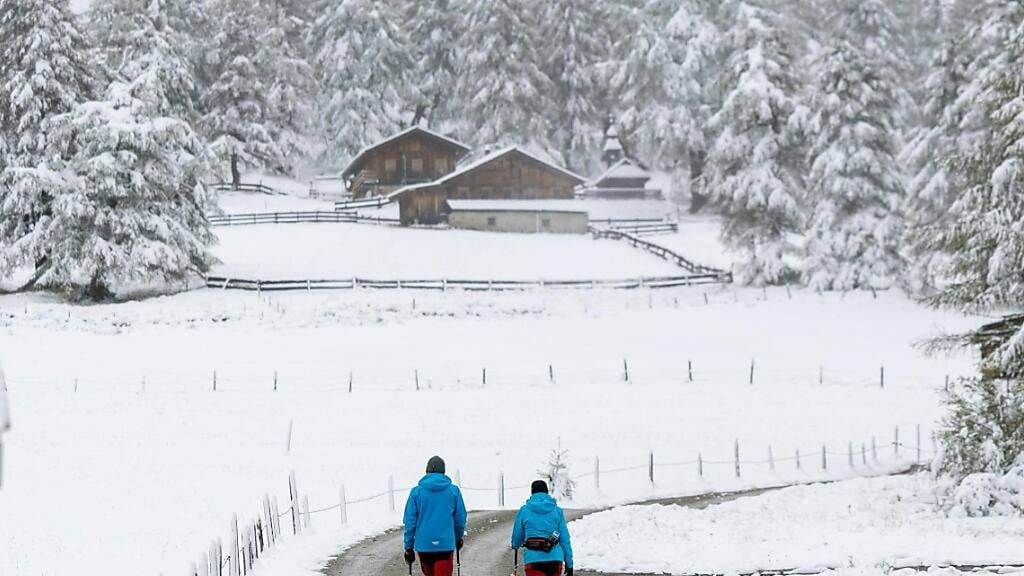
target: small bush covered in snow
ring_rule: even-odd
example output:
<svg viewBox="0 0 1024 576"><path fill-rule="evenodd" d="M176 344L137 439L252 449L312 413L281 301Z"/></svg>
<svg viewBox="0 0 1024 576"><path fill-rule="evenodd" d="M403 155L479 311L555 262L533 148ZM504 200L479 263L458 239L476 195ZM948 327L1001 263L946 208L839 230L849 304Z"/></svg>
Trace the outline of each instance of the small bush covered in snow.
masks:
<svg viewBox="0 0 1024 576"><path fill-rule="evenodd" d="M944 450L939 472L960 480L977 473L1006 474L1015 464L1020 464L1024 450L1024 381L1013 379L999 379L983 377L962 379L947 391L944 400L948 412L943 420L940 435Z"/></svg>
<svg viewBox="0 0 1024 576"><path fill-rule="evenodd" d="M952 507L949 515L956 517L975 517L1024 515L1024 465L1013 467L1006 475L987 473L972 474L964 479L952 493Z"/></svg>

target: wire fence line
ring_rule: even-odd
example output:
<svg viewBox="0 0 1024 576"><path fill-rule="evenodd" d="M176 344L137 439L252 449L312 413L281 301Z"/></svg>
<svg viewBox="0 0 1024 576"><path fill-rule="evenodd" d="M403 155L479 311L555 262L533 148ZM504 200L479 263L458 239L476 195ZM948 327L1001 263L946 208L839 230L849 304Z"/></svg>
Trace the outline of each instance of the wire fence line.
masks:
<svg viewBox="0 0 1024 576"><path fill-rule="evenodd" d="M575 482L590 480L596 493L600 493L602 478L646 471L645 478L633 477L632 482L647 489L671 487L659 481L659 469L693 466L694 480L707 480L710 472L706 467L727 466L726 477L743 478L754 467L768 467L759 472L778 473L777 464L794 463L793 472L817 470L824 476L831 472L860 474L877 472L879 465L902 463L925 464L934 459L939 452L936 434L931 432L931 447L925 447L922 426L913 424L913 443L906 442L901 435L901 424L894 427L892 439L881 444L875 436L864 442L848 442L845 451L832 449L825 443L809 450L794 449L793 456L777 457L771 444L767 448L767 458L743 458L739 440L735 440L732 459L705 459L701 451L695 459L658 461L653 451L649 452L643 464L601 469L601 457L594 457L593 470L569 476ZM226 550L218 537L200 556L199 562L192 565L189 576L245 576L253 570L255 560L277 545L286 532L281 529L281 520L290 519L291 535L297 536L312 526L314 516L334 512L342 526L348 525L348 507L378 501L386 501L389 513L397 513L397 494L410 492L414 485L396 486L393 475L388 477L386 490L355 498L349 498L344 484L340 485L337 500L315 508L310 508L308 495L300 493L294 470L288 476L288 507L278 509L277 497L266 494L262 500L259 514L240 530L237 515L230 521L231 532ZM462 491L494 494L497 508L506 508L506 493L529 488L530 482L507 485L504 470L496 475L497 483L491 487L465 485L460 471L456 469L454 482Z"/></svg>
<svg viewBox="0 0 1024 576"><path fill-rule="evenodd" d="M408 376L373 377L353 370L312 370L298 366L293 371L269 370L262 376L234 374L216 368L186 373L151 371L134 378L64 377L8 377L7 386L12 393L29 393L50 391L124 393L197 393L204 392L237 393L269 392L299 394L350 394L360 391L399 392L428 392L432 390L547 385L699 386L706 384L755 387L801 384L824 387L835 386L886 389L894 387L925 387L936 390L949 388L952 377L936 378L892 377L891 372L887 377L885 366L859 373L841 369L826 369L822 366L777 367L762 365L753 360L743 367L707 369L691 361L673 363L678 367L666 369L660 361L655 369L624 358L620 364L608 363L604 368L578 367L566 368L564 364L537 365L532 371L519 363L513 365L485 366L473 371L466 370L433 372L414 367L408 369Z"/></svg>

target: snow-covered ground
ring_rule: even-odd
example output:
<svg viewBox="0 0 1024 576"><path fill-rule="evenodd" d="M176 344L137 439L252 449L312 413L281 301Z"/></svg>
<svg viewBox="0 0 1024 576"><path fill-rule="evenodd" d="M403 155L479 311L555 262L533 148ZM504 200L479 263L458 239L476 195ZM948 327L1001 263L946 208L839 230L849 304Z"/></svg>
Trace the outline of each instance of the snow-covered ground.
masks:
<svg viewBox="0 0 1024 576"><path fill-rule="evenodd" d="M353 276L390 279L475 279L486 280L625 279L647 276L684 275L684 271L668 262L616 240L596 240L587 235L503 234L467 231L395 228L358 224L297 224L226 227L215 229L220 242L213 251L222 263L213 270L214 274L237 278L262 279L345 279Z"/></svg>
<svg viewBox="0 0 1024 576"><path fill-rule="evenodd" d="M571 452L573 474L588 474L601 456L601 492L596 492L591 478L580 478L580 504L735 486L730 459L737 438L745 461L764 461L770 442L780 463L774 475L763 465L744 465L743 482L776 482L816 471L797 472L791 459L797 449L808 455L824 443L837 452L876 436L883 452L898 423L911 443L914 423L923 423L926 449L930 424L939 415L936 390L946 375L969 371L970 358L924 359L910 344L941 330L959 330L977 321L926 310L896 293L824 295L801 291L708 289L683 289L651 292L535 292L511 294L368 292L266 296L207 290L131 303L78 307L35 296L0 297L0 344L7 372L14 429L6 437L6 483L0 495L0 539L7 546L0 562L2 574L179 573L217 535L225 535L231 514L256 514L259 498L268 491L283 499L292 468L313 508L334 504L342 482L352 499L381 493L390 474L400 489L416 480L428 455L441 452L462 477L473 506L495 507L498 471L505 471L509 505L515 505L557 441ZM313 518L327 547L399 521L380 498L349 508L353 528L341 531L334 511ZM649 450L656 454L657 485L648 484L646 467ZM705 458L705 480L697 480L696 453ZM847 473L845 458L837 457L830 473ZM878 386L878 366L886 365L887 388ZM755 385L749 385L750 359L756 360ZM694 383L689 383L687 360L694 361ZM627 358L631 381L625 383L623 360ZM291 451L286 450L289 424L293 425Z"/></svg>
<svg viewBox="0 0 1024 576"><path fill-rule="evenodd" d="M948 518L936 504L934 483L927 474L852 480L831 484L793 487L700 510L671 506L626 506L590 516L571 524L578 567L614 573L748 573L764 570L799 570L807 574L828 569L899 567L910 566L1018 564L1024 562L1024 518Z"/></svg>

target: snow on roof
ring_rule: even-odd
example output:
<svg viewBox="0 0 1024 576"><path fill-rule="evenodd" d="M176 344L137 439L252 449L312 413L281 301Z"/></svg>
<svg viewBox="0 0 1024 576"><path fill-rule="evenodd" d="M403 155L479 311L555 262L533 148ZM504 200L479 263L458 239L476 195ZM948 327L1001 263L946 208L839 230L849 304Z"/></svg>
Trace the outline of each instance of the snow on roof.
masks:
<svg viewBox="0 0 1024 576"><path fill-rule="evenodd" d="M448 199L447 204L454 211L516 211L539 212L584 213L588 211L582 206L572 206L565 203L570 202L579 202L572 200L514 200L510 199L494 200L454 200Z"/></svg>
<svg viewBox="0 0 1024 576"><path fill-rule="evenodd" d="M606 140L603 149L604 152L615 151L622 151L623 147L617 137L611 137Z"/></svg>
<svg viewBox="0 0 1024 576"><path fill-rule="evenodd" d="M403 187L388 195L389 198L397 197L408 191L441 185L455 178L478 168L510 153L517 152L527 157L575 180L579 183L585 183L586 179L570 171L525 150L518 146L509 146L486 155L473 162L461 166L456 170L435 181Z"/></svg>
<svg viewBox="0 0 1024 576"><path fill-rule="evenodd" d="M612 178L640 179L643 178L650 179L651 175L644 167L637 162L627 158L622 158L594 180L594 184Z"/></svg>
<svg viewBox="0 0 1024 576"><path fill-rule="evenodd" d="M347 177L356 171L357 167L361 164L367 154L387 144L402 138L410 134L418 132L446 142L467 152L471 150L469 146L452 138L419 126L412 126L381 141L365 147L358 152L342 173L343 178Z"/></svg>

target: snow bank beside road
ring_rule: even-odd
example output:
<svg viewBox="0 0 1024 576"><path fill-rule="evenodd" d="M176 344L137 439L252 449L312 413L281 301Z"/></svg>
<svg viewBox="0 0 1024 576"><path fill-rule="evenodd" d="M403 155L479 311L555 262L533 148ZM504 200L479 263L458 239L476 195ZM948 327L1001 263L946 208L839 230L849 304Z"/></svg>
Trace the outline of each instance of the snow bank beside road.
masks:
<svg viewBox="0 0 1024 576"><path fill-rule="evenodd" d="M835 567L915 566L920 565L1021 563L1024 559L1024 518L950 519L936 505L932 481L925 475L853 480L832 484L794 487L701 510L670 506L628 506L587 517L571 525L579 568L609 572L642 573L723 573L794 569L814 571Z"/></svg>

